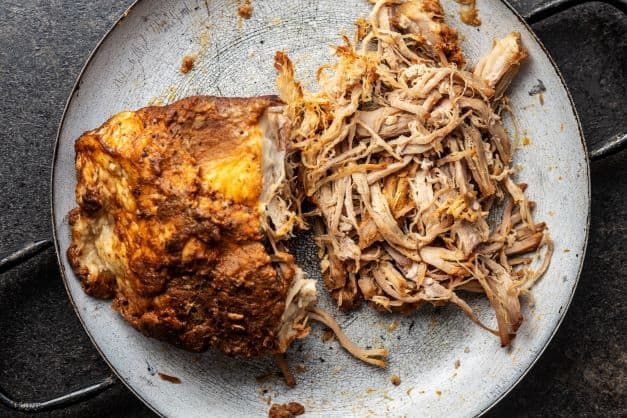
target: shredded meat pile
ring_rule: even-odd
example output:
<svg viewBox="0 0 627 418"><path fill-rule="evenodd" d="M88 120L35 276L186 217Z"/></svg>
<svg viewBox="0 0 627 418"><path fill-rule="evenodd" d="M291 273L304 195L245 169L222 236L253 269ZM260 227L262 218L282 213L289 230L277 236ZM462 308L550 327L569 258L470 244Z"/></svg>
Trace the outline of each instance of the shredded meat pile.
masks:
<svg viewBox="0 0 627 418"><path fill-rule="evenodd" d="M513 180L512 146L502 123L501 113L508 108L503 95L527 54L515 32L495 42L491 51L470 70L459 47L457 33L443 22L444 14L438 0L377 0L368 18L359 21L355 44L344 36L344 44L335 48L338 62L318 70L319 91L307 91L294 78L294 68L286 54L278 52L275 61L280 96L285 103L284 114L292 123L290 150L287 157L298 177L304 196L317 207L310 215L318 238L325 284L341 308L354 308L362 297L382 310L410 312L427 303L438 305L454 302L473 320L500 337L502 345L508 345L522 321L520 297L547 270L552 248L545 223L535 222L531 214L535 205L524 196L526 185ZM457 293L462 290L485 293L495 311L499 330L492 330L481 324L468 304ZM546 250L538 268L531 267L534 256L543 246Z"/></svg>

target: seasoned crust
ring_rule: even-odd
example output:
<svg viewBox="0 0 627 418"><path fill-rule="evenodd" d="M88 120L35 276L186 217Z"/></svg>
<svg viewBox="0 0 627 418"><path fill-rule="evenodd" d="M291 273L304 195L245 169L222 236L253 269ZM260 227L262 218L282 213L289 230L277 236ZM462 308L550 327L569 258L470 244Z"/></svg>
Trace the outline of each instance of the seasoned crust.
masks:
<svg viewBox="0 0 627 418"><path fill-rule="evenodd" d="M396 7L396 13L392 16L392 20L398 27L423 36L426 43L431 49L429 52L436 57L438 57L440 61L454 63L459 67L463 66L465 61L459 43L459 37L457 31L449 26L444 21L445 14L439 0L409 0Z"/></svg>
<svg viewBox="0 0 627 418"><path fill-rule="evenodd" d="M210 346L218 347L227 354L253 356L277 351L276 333L285 307L285 298L294 273L292 268L276 269L264 247L260 224L259 198L262 188L260 119L267 108L279 102L271 96L246 99L235 98L191 97L165 107L151 107L116 115L99 128L84 134L76 142L77 189L76 196L79 207L71 212L72 245L68 251L68 257L86 292L98 298L114 298L113 307L139 331L193 351L204 351Z"/></svg>

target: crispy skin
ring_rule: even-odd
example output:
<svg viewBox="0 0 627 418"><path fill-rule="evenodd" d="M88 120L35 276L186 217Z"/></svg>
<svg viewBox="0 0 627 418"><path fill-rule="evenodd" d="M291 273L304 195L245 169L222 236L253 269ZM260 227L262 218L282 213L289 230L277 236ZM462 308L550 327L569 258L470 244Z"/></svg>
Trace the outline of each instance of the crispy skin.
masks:
<svg viewBox="0 0 627 418"><path fill-rule="evenodd" d="M267 108L278 103L274 96L247 99L204 97L191 97L165 107L151 107L116 115L98 129L85 133L76 142L77 189L76 196L79 207L71 211L72 241L68 257L86 292L98 298L114 298L113 307L136 328L144 333L192 351L203 351L212 345L231 355L254 356L278 351L277 331L294 271L287 262L278 272L264 246L260 223L259 199L262 188L260 119Z"/></svg>

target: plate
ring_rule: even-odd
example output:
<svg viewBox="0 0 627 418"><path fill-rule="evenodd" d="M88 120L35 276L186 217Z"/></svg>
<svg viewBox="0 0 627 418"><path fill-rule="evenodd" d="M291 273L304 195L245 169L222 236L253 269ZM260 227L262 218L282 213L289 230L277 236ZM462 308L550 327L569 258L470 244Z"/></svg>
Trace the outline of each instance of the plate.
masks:
<svg viewBox="0 0 627 418"><path fill-rule="evenodd" d="M235 0L193 0L158 2L145 0L136 2L97 47L87 63L68 102L57 143L53 179L53 219L60 264L70 298L91 339L119 378L154 411L164 416L197 417L267 416L268 402L298 401L304 405L308 416L472 416L482 414L513 388L539 357L563 319L576 286L586 247L590 202L589 167L581 131L569 94L555 65L532 32L506 3L478 1L483 24L477 29L460 23L457 3L443 0L448 22L463 34L463 48L471 64L491 47L492 40L518 30L531 56L510 88L511 103L521 129L532 143L517 150L516 163L522 166L521 177L529 184L528 195L537 202L536 219L546 221L557 246L547 275L533 288L533 300L525 304L525 320L510 348L500 348L499 339L477 327L454 305L436 310L428 307L413 315L403 316L377 313L367 307L351 313L338 313L319 282L321 305L334 313L347 334L362 346L386 346L391 352L388 369L382 370L357 362L334 342L321 341L322 329L317 326L308 338L294 345L288 355L291 364L304 371L297 373L298 386L289 390L277 376L261 383L255 378L275 370L270 359L230 359L215 351L199 354L188 353L135 332L106 302L85 296L65 257L69 242L68 212L75 206L74 142L84 131L97 127L117 112L170 101L194 94L245 96L275 93L274 51L284 50L294 59L299 76L313 85L316 68L332 59L331 45L339 42L340 33L353 34L355 18L366 15L371 7L366 0L253 0L253 18L244 21L238 14ZM320 279L316 249L309 235L303 235L293 243L298 260L311 277ZM468 300L484 322L495 323L487 300L477 296ZM543 104L528 92L540 79L547 88ZM196 56L194 70L184 75L179 68L185 55ZM158 372L177 377L182 383L174 384L159 378ZM402 378L399 387L389 383L392 373ZM389 326L396 319L399 327Z"/></svg>

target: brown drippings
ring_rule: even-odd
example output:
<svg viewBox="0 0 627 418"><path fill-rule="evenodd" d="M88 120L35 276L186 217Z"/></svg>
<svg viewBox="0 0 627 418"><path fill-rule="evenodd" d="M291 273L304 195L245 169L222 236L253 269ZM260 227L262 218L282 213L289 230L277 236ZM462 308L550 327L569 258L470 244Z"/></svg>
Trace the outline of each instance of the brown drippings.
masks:
<svg viewBox="0 0 627 418"><path fill-rule="evenodd" d="M179 378L162 373L159 372L158 374L161 379L168 382L175 384L181 384L181 380Z"/></svg>
<svg viewBox="0 0 627 418"><path fill-rule="evenodd" d="M478 10L476 4L476 0L455 0L461 5L460 10L460 17L463 23L473 26L481 26L481 20L478 16Z"/></svg>
<svg viewBox="0 0 627 418"><path fill-rule="evenodd" d="M390 379L391 383L396 386L398 386L401 384L401 380L399 376L395 374L390 377Z"/></svg>
<svg viewBox="0 0 627 418"><path fill-rule="evenodd" d="M245 19L249 19L251 18L253 13L253 9L251 0L244 0L240 5L238 8L238 14L241 18Z"/></svg>
<svg viewBox="0 0 627 418"><path fill-rule="evenodd" d="M461 364L460 360L455 360L454 365L455 369L458 369L459 368Z"/></svg>
<svg viewBox="0 0 627 418"><path fill-rule="evenodd" d="M181 73L186 74L190 72L193 69L196 57L193 55L187 55L183 57L180 68Z"/></svg>
<svg viewBox="0 0 627 418"><path fill-rule="evenodd" d="M272 405L270 409L268 414L268 418L292 418L304 414L305 410L304 406L297 402L291 402L286 404L276 404Z"/></svg>

